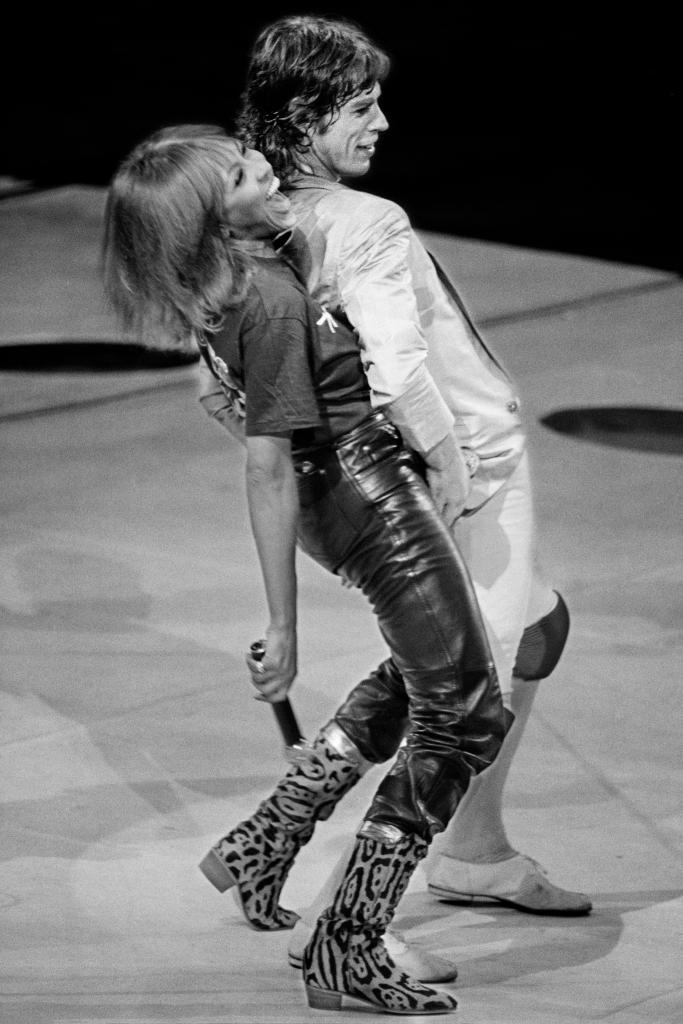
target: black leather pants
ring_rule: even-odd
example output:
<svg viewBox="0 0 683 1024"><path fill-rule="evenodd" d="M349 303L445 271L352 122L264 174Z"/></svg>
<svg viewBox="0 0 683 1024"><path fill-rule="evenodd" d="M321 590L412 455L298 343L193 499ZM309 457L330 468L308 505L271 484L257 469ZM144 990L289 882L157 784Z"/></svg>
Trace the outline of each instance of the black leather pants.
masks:
<svg viewBox="0 0 683 1024"><path fill-rule="evenodd" d="M352 692L334 717L365 756L374 761L392 756L405 733L406 743L378 788L365 820L390 824L428 839L445 828L471 778L494 761L510 721L501 699L491 653L467 568L435 508L413 456L403 447L398 430L377 412L331 447L295 452L300 504L300 544L317 562L358 586L369 599L392 657Z"/></svg>

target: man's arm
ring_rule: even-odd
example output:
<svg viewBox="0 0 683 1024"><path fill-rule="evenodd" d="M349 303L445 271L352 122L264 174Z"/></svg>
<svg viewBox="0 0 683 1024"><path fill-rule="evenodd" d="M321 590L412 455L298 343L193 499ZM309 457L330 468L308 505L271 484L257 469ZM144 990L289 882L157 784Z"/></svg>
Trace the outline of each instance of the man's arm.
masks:
<svg viewBox="0 0 683 1024"><path fill-rule="evenodd" d="M343 219L343 238L337 248L339 290L346 314L359 333L363 363L373 395L373 404L381 408L401 431L405 443L421 454L426 463L430 488L436 504L447 525L451 525L464 509L471 484L470 475L454 431L454 419L426 366L427 345L421 328L413 282L408 263L411 229L407 217L398 206L371 198L355 205L351 216Z"/></svg>
<svg viewBox="0 0 683 1024"><path fill-rule="evenodd" d="M246 467L247 495L251 526L261 567L269 613L269 624L265 632L266 654L259 667L252 672L252 678L263 697L271 701L284 698L297 674L297 588L295 560L298 513L298 499L291 455L291 443L287 437L251 436L246 439L247 458Z"/></svg>

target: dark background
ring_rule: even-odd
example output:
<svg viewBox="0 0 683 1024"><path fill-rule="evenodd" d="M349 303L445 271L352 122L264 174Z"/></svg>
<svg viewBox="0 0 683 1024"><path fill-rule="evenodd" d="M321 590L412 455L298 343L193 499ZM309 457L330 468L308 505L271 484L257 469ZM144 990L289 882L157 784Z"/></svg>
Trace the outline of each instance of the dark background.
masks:
<svg viewBox="0 0 683 1024"><path fill-rule="evenodd" d="M215 122L231 128L244 74L248 48L259 28L279 14L309 11L343 14L360 22L393 57L393 71L384 89L384 109L391 123L362 186L402 203L418 228L680 271L680 166L678 151L681 132L680 51L674 21L646 5L610 16L565 5L560 13L527 15L510 4L506 18L491 8L459 9L414 3L397 11L362 4L288 6L241 3L240 8L166 8L155 17L135 9L67 20L61 11L52 16L24 14L6 34L3 85L5 117L0 174L31 180L38 189L72 183L106 185L118 162L136 142L161 125L190 121Z"/></svg>

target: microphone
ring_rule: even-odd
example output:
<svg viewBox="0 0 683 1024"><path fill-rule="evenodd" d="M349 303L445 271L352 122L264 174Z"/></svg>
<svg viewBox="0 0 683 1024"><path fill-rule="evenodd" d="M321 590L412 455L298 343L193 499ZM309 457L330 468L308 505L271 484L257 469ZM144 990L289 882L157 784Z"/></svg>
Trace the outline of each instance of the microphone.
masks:
<svg viewBox="0 0 683 1024"><path fill-rule="evenodd" d="M270 702L276 721L285 744L285 752L288 760L295 760L307 746L307 742L303 736L290 699L286 697L276 702ZM254 642L250 645L250 654L253 659L259 661L264 657L266 649L265 641L261 639Z"/></svg>

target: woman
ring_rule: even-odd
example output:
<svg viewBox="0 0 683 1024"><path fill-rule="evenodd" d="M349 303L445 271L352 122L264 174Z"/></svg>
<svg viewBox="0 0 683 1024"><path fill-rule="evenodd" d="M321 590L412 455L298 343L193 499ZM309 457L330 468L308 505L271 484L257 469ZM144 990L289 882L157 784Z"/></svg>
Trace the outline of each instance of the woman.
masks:
<svg viewBox="0 0 683 1024"><path fill-rule="evenodd" d="M249 923L262 928L292 927L296 916L278 906L279 893L297 852L370 762L388 759L406 739L366 813L344 879L316 928L304 955L303 974L310 1007L339 1009L346 994L391 1013L442 1013L456 1008L451 996L415 981L395 967L380 939L431 837L445 828L472 776L492 762L502 742L507 725L489 649L467 572L413 459L384 413L372 411L355 335L309 297L292 264L278 255L273 240L295 226L291 210L266 159L212 126L181 126L162 130L138 146L122 164L109 187L103 249L106 292L128 328L157 316L176 337L194 338L229 399L236 432L245 436L247 501L269 609L265 658L247 661L260 696L272 702L285 698L297 673L295 549L298 541L319 563L365 592L391 653L388 670L375 672L358 686L363 700L347 701L252 816L221 839L200 865L218 889L234 888ZM376 705L401 690L405 712L378 736ZM374 711L364 719L363 703Z"/></svg>

